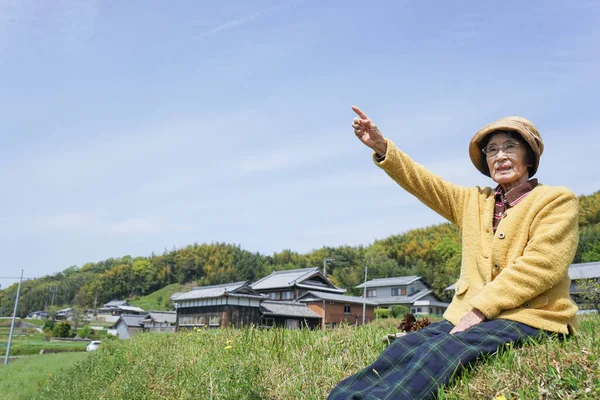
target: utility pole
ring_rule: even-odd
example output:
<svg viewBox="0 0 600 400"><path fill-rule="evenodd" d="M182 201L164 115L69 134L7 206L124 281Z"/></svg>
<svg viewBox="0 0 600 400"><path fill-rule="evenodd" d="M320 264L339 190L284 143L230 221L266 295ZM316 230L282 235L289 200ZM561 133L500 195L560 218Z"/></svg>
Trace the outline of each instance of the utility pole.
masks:
<svg viewBox="0 0 600 400"><path fill-rule="evenodd" d="M367 281L367 274L368 268L369 267L365 266L365 276L363 292L363 308L362 323L364 326L365 322L366 306L366 305Z"/></svg>
<svg viewBox="0 0 600 400"><path fill-rule="evenodd" d="M334 258L330 258L326 257L323 261L323 275L327 276L326 265L327 267L327 262L331 261L335 261L335 259Z"/></svg>
<svg viewBox="0 0 600 400"><path fill-rule="evenodd" d="M55 294L57 290L57 286L55 286L52 290L51 288L52 293L51 304L52 307L54 303Z"/></svg>
<svg viewBox="0 0 600 400"><path fill-rule="evenodd" d="M20 293L22 279L23 277L23 270L22 268L21 276L19 282L15 303L13 315L11 325L8 341L6 352L5 360L4 364L7 365L8 363L10 350L12 339L14 328L15 321L17 310Z"/></svg>

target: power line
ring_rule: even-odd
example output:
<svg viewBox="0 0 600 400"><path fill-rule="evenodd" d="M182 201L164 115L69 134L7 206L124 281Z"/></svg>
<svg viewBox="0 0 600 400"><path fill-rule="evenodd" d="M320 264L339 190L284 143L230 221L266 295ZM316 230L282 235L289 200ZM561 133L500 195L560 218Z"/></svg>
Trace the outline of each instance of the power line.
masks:
<svg viewBox="0 0 600 400"><path fill-rule="evenodd" d="M8 277L0 276L0 279L18 279L16 280L20 279L20 277ZM31 279L35 279L37 278L26 277L21 278L23 279L24 280Z"/></svg>

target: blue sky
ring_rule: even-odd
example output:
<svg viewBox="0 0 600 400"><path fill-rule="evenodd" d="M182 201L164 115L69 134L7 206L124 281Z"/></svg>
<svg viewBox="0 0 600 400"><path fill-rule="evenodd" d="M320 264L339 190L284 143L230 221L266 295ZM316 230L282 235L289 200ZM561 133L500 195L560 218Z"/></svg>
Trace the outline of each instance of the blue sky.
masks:
<svg viewBox="0 0 600 400"><path fill-rule="evenodd" d="M538 176L542 183L567 186L577 194L590 194L600 189L598 171L600 80L600 3L592 1L477 2L321 1L70 1L0 0L0 185L0 227L1 277L17 276L23 267L28 278L51 274L72 266L124 255L145 256L198 242L228 242L265 254L288 249L304 253L323 246L360 245L443 220L401 189L371 162L370 151L355 138L351 128L353 103L365 110L387 136L419 162L445 178L468 186L493 184L470 164L467 149L470 138L480 127L505 115L522 115L532 120L541 131L546 145ZM15 280L0 279L3 288Z"/></svg>

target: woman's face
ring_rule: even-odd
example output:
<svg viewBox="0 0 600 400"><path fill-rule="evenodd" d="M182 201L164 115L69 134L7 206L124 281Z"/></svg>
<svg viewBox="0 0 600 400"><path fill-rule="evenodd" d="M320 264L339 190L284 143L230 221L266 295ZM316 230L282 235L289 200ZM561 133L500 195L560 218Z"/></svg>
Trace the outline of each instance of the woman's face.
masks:
<svg viewBox="0 0 600 400"><path fill-rule="evenodd" d="M509 136L505 133L493 133L486 147L490 154L486 155L486 161L489 168L491 178L503 187L506 192L517 186L528 181L529 177L527 162L527 153L526 144ZM497 154L492 154L497 150Z"/></svg>

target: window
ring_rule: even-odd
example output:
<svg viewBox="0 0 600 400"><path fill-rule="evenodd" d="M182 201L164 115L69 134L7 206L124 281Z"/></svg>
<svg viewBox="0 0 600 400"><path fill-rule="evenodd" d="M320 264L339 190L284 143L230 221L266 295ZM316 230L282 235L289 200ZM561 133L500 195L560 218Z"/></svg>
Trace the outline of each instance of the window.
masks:
<svg viewBox="0 0 600 400"><path fill-rule="evenodd" d="M367 292L367 297L375 297L377 296L376 289L368 289Z"/></svg>
<svg viewBox="0 0 600 400"><path fill-rule="evenodd" d="M198 325L203 326L207 325L206 324L206 318L203 316L202 316L198 318Z"/></svg>
<svg viewBox="0 0 600 400"><path fill-rule="evenodd" d="M218 316L211 316L209 320L209 325L212 326L219 326L220 324L220 317Z"/></svg>
<svg viewBox="0 0 600 400"><path fill-rule="evenodd" d="M270 298L273 300L280 300L281 298L281 293L279 292L274 292L270 293Z"/></svg>
<svg viewBox="0 0 600 400"><path fill-rule="evenodd" d="M421 307L418 307L417 309L417 313L421 313L422 310Z"/></svg>
<svg viewBox="0 0 600 400"><path fill-rule="evenodd" d="M344 308L344 314L349 314L351 313L351 309L350 305L345 305Z"/></svg>
<svg viewBox="0 0 600 400"><path fill-rule="evenodd" d="M401 290L401 294L402 296L406 296L407 292L406 287L402 287Z"/></svg>
<svg viewBox="0 0 600 400"><path fill-rule="evenodd" d="M399 288L392 288L392 296L399 296L400 294L399 295L400 291Z"/></svg>
<svg viewBox="0 0 600 400"><path fill-rule="evenodd" d="M262 327L267 328L271 328L275 326L273 318L266 318L262 317L260 322L261 326Z"/></svg>
<svg viewBox="0 0 600 400"><path fill-rule="evenodd" d="M284 300L292 300L294 297L294 292L292 291L286 291L281 293L281 299Z"/></svg>
<svg viewBox="0 0 600 400"><path fill-rule="evenodd" d="M415 292L415 288L414 287L410 287L410 294L413 294Z"/></svg>

